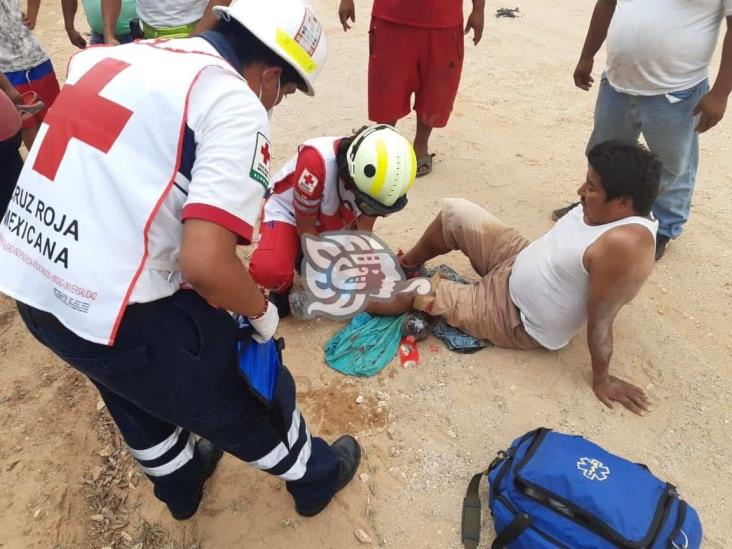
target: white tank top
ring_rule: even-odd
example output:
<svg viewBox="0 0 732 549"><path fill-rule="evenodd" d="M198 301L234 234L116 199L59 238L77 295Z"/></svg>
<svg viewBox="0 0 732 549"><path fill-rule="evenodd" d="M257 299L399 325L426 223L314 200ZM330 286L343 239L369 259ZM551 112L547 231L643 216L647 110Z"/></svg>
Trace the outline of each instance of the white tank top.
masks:
<svg viewBox="0 0 732 549"><path fill-rule="evenodd" d="M557 222L553 229L524 249L516 258L509 281L509 291L514 304L519 308L524 326L528 334L547 349L554 350L564 347L587 320L587 298L589 275L583 264L583 257L588 247L609 230L622 225L637 224L647 228L655 240L658 222L637 216L633 216L602 225L587 225L584 220L583 207L578 205Z"/></svg>

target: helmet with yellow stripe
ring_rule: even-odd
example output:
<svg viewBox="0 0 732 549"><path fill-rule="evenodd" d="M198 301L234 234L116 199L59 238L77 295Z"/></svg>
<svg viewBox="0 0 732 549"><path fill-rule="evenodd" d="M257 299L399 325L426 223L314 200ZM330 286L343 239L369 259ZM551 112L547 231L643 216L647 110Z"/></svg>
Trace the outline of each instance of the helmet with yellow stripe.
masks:
<svg viewBox="0 0 732 549"><path fill-rule="evenodd" d="M380 124L365 129L353 138L346 155L349 174L357 190L357 199L361 198L359 208L367 215L383 215L402 209L406 204L406 194L414 183L416 172L416 157L412 144L393 127L385 124Z"/></svg>
<svg viewBox="0 0 732 549"><path fill-rule="evenodd" d="M229 6L217 6L213 8L217 17L227 20L234 19L248 30L257 38L292 67L304 81L306 86L305 93L311 96L315 94L313 84L322 69L327 57L327 42L320 21L310 6L302 0L236 0Z"/></svg>

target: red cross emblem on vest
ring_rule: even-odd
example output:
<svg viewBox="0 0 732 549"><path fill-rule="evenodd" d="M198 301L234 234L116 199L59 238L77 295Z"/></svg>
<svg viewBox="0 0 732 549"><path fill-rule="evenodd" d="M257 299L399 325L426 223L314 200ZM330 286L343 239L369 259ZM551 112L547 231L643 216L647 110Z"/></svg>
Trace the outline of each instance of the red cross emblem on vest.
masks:
<svg viewBox="0 0 732 549"><path fill-rule="evenodd" d="M265 143L260 149L265 164L269 164L271 153L270 155L269 148L269 144Z"/></svg>
<svg viewBox="0 0 732 549"><path fill-rule="evenodd" d="M130 110L99 95L103 88L122 71L130 65L126 62L110 58L106 58L94 65L74 84L65 85L44 120L48 128L37 154L33 167L35 171L53 181L60 166L70 141L75 138L104 153L108 152L121 133L132 114Z"/></svg>

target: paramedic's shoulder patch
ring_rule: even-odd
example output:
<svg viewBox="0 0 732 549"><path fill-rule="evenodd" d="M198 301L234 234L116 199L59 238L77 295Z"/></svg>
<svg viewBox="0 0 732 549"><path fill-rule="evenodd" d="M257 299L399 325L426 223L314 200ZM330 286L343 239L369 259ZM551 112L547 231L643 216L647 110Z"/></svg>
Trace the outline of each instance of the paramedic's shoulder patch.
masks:
<svg viewBox="0 0 732 549"><path fill-rule="evenodd" d="M250 171L250 177L261 184L266 192L269 186L270 166L271 159L270 142L262 133L258 132L253 157L252 165Z"/></svg>
<svg viewBox="0 0 732 549"><path fill-rule="evenodd" d="M318 178L305 168L302 172L297 184L298 189L303 193L308 196L312 196L319 182Z"/></svg>

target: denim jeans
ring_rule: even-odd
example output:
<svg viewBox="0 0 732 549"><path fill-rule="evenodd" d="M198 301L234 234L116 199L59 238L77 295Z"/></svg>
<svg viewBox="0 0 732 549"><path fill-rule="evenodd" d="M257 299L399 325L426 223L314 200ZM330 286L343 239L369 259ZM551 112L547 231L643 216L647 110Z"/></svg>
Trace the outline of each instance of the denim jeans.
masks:
<svg viewBox="0 0 732 549"><path fill-rule="evenodd" d="M603 74L594 115L595 124L588 146L588 152L595 144L612 139L636 141L642 133L650 150L659 157L663 165L659 194L651 209L659 222L658 234L674 238L680 235L689 216L698 163L698 134L694 131L698 118L692 115L693 110L709 88L707 80L689 89L669 94L650 96L635 96L616 91Z"/></svg>
<svg viewBox="0 0 732 549"><path fill-rule="evenodd" d="M90 44L93 45L105 44L104 35L91 30ZM129 33L121 35L117 35L116 38L120 44L124 44L132 42L132 35Z"/></svg>

